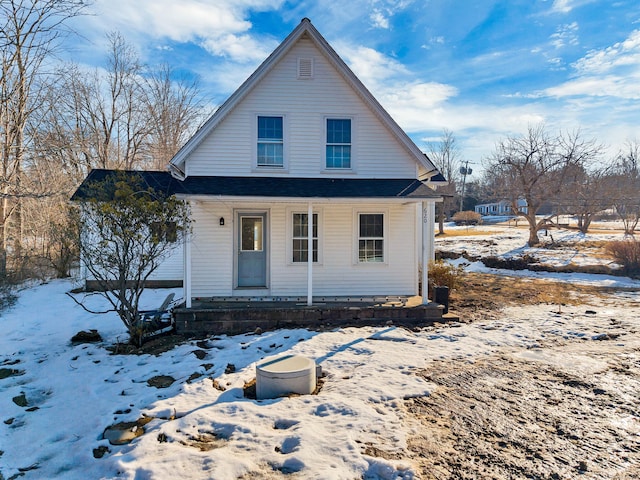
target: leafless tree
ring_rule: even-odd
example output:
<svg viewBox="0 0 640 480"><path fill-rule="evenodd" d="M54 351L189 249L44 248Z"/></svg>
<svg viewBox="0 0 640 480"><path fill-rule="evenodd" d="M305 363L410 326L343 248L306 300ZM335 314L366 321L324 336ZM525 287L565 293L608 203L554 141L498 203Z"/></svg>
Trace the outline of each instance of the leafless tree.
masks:
<svg viewBox="0 0 640 480"><path fill-rule="evenodd" d="M83 71L77 66L71 65L64 75L68 92L65 106L68 116L74 124L77 146L83 151L82 158L90 162L90 167L125 169L141 168L145 166L144 143L151 130L145 111L145 98L140 79L143 69L136 52L119 33L108 34L109 50L105 68L89 72Z"/></svg>
<svg viewBox="0 0 640 480"><path fill-rule="evenodd" d="M461 155L460 150L454 135L451 131L444 128L440 141L436 143L431 144L429 148L429 157L449 183L447 185L438 187L437 191L443 195L443 201L437 204L437 215L439 227L439 234L444 234L444 221L450 211L455 204L456 188L458 182L461 163Z"/></svg>
<svg viewBox="0 0 640 480"><path fill-rule="evenodd" d="M64 234L66 225L73 232L66 201L92 168L123 169L164 169L169 160L186 140L189 133L198 127L203 110L197 83L177 79L169 67L163 67L158 71L152 71L140 64L136 51L118 33L112 33L107 37L109 48L104 68L86 69L74 64L64 64L55 71L55 81L43 92L38 121L26 124L31 144L28 173L31 180L45 179L50 198L39 207L35 202L28 202L25 208L34 208L27 216L34 221L29 224L32 254L40 260L44 254L57 275L69 269L68 257L78 251L77 238L75 244L68 244L69 237ZM46 210L48 220L41 218ZM47 220L39 224L36 219Z"/></svg>
<svg viewBox="0 0 640 480"><path fill-rule="evenodd" d="M570 180L560 193L558 197L558 213L576 216L578 229L583 233L587 233L590 226L597 214L611 206L611 201L609 185L610 167L602 163L597 163L588 169L584 166L576 166L573 174L569 175Z"/></svg>
<svg viewBox="0 0 640 480"><path fill-rule="evenodd" d="M510 200L514 214L525 218L529 226L529 245L533 246L539 243L538 231L550 222L551 216L538 219L537 214L546 202L557 202L562 191L575 180L575 176L585 164L596 160L603 148L593 140L584 140L579 131L572 133L561 133L552 136L543 125L529 127L525 135L508 137L498 142L495 151L486 163L486 175L494 178L486 183L493 185L495 198ZM526 207L519 205L519 199L526 200Z"/></svg>
<svg viewBox="0 0 640 480"><path fill-rule="evenodd" d="M32 116L37 115L43 78L43 67L60 45L60 40L67 31L65 25L70 18L80 15L88 3L83 0L0 0L0 66L1 70L0 85L0 276L6 275L6 254L9 247L15 253L20 247L22 222L21 217L21 200L38 194L28 189L29 183L23 180L24 161L28 154L25 130L27 123Z"/></svg>
<svg viewBox="0 0 640 480"><path fill-rule="evenodd" d="M617 157L614 163L612 172L608 179L612 202L617 214L623 222L625 234L629 235L633 235L640 220L640 143L636 140L627 142L626 151L621 152Z"/></svg>
<svg viewBox="0 0 640 480"><path fill-rule="evenodd" d="M197 80L189 80L184 77L176 78L176 74L169 65L163 65L156 71L151 71L144 79L145 102L150 128L149 136L147 140L149 153L151 160L151 169L164 170L172 158L189 137L199 126L203 118L204 109Z"/></svg>

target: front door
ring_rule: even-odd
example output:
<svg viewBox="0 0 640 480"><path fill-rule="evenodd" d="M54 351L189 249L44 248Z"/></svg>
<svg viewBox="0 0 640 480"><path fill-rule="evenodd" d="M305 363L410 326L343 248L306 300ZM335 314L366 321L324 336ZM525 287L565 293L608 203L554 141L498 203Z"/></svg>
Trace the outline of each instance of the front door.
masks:
<svg viewBox="0 0 640 480"><path fill-rule="evenodd" d="M262 212L260 213L238 213L238 236L237 269L238 287L266 287L267 256L266 233L266 213Z"/></svg>

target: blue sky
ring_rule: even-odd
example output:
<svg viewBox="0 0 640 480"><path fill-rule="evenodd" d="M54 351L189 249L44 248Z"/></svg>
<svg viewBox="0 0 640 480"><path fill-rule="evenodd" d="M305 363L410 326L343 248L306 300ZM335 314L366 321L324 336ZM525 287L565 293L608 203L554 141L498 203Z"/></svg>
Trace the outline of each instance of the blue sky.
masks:
<svg viewBox="0 0 640 480"><path fill-rule="evenodd" d="M607 146L610 158L629 140L640 140L640 7L638 0L515 0L511 1L469 0L309 0L297 1L259 0L95 0L91 15L76 20L75 27L83 36L67 50L75 61L98 65L104 55L105 33L117 30L137 48L145 64L167 63L181 71L198 75L205 95L214 106L223 102L305 16L309 19L421 149L428 151L429 144L438 140L444 128L452 131L459 143L462 157L477 164L492 152L496 142L506 136L524 133L528 126L544 122L552 132L580 130L586 138L594 138Z"/></svg>

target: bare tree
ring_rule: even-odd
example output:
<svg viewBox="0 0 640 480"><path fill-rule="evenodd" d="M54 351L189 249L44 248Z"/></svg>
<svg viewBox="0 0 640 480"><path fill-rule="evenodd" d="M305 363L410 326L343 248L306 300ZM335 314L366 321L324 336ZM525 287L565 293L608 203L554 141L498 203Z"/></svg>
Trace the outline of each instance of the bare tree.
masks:
<svg viewBox="0 0 640 480"><path fill-rule="evenodd" d="M83 0L0 0L0 65L1 69L0 94L0 275L6 274L6 253L11 240L13 251L19 250L22 224L21 215L21 199L35 195L28 188L28 182L23 182L23 170L27 147L25 136L26 125L30 118L38 112L43 66L59 46L61 37L66 33L65 24L70 18L80 15L88 3Z"/></svg>
<svg viewBox="0 0 640 480"><path fill-rule="evenodd" d="M446 185L437 187L437 191L443 195L443 202L437 203L437 215L439 227L439 234L444 234L444 221L448 214L455 204L456 187L461 165L461 154L457 143L455 137L451 131L444 128L440 141L430 145L429 152L429 157L449 183Z"/></svg>
<svg viewBox="0 0 640 480"><path fill-rule="evenodd" d="M610 167L602 164L594 164L589 170L582 166L576 166L573 174L569 175L570 179L569 183L563 188L558 197L558 213L573 215L577 218L578 229L586 234L593 220L597 214L611 205L609 186Z"/></svg>
<svg viewBox="0 0 640 480"><path fill-rule="evenodd" d="M164 65L157 71L147 69L140 63L134 48L118 33L108 35L109 47L106 68L87 71L70 63L58 71L59 80L57 90L50 93L46 130L41 133L43 147L56 156L73 177L84 177L91 168L124 169L165 169L168 162L200 124L204 111L197 82L176 77L170 67Z"/></svg>
<svg viewBox="0 0 640 480"><path fill-rule="evenodd" d="M172 158L191 135L199 126L203 118L203 110L198 82L184 78L176 78L175 72L167 65L163 65L157 71L153 71L145 77L144 86L147 113L150 124L150 131L148 141L148 149L151 160L151 167L158 170L164 170Z"/></svg>
<svg viewBox="0 0 640 480"><path fill-rule="evenodd" d="M105 69L98 69L91 73L83 72L76 66L70 66L66 76L68 89L72 93L67 100L67 107L78 128L77 132L80 137L78 144L86 152L82 157L90 159L93 167L105 168L130 169L143 167L145 163L144 143L151 130L145 111L145 97L140 80L143 69L133 47L118 33L108 34L109 50Z"/></svg>
<svg viewBox="0 0 640 480"><path fill-rule="evenodd" d="M619 154L614 163L612 172L608 179L609 185L609 191L613 193L612 198L612 202L617 214L623 222L625 234L629 235L633 235L640 220L640 143L637 141L631 141L627 143L627 150Z"/></svg>
<svg viewBox="0 0 640 480"><path fill-rule="evenodd" d="M539 243L538 231L549 223L551 216L538 219L537 215L543 205L548 202L557 202L562 191L575 180L575 176L587 162L595 161L602 151L602 147L593 140L582 139L580 132L550 135L542 124L534 127L529 127L526 135L509 137L499 142L493 155L487 160L486 175L493 177L487 184L492 184L496 198L509 200L516 215L524 217L529 225L529 245L533 246ZM519 199L525 199L526 207L520 205Z"/></svg>
<svg viewBox="0 0 640 480"><path fill-rule="evenodd" d="M186 140L189 133L198 126L203 109L199 101L200 96L197 83L176 79L168 66L157 72L150 71L140 64L136 52L118 33L108 35L109 49L105 68L88 70L73 64L61 65L55 73L56 82L44 91L37 121L27 124L31 147L28 175L30 179L45 179L50 199L40 205L28 201L24 208L33 209L25 214L29 218L30 248L37 261L47 260L57 276L69 269L68 258L78 251L77 236L71 237L64 233L74 231L65 201L93 168L119 169L140 169L163 168ZM75 237L75 243L68 242Z"/></svg>

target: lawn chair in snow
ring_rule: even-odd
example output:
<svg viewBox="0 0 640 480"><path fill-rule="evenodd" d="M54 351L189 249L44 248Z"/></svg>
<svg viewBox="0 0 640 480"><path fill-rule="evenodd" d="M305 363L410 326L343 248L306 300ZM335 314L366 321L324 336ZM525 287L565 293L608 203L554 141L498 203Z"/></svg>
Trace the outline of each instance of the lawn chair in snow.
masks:
<svg viewBox="0 0 640 480"><path fill-rule="evenodd" d="M175 322L171 313L172 308L181 302L181 300L174 301L175 294L171 293L166 297L161 306L157 309L152 310L140 311L140 319L138 323L141 340L145 340L158 335L172 331L175 327Z"/></svg>

